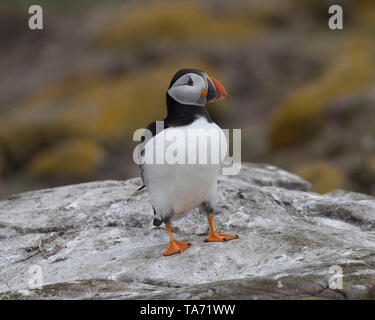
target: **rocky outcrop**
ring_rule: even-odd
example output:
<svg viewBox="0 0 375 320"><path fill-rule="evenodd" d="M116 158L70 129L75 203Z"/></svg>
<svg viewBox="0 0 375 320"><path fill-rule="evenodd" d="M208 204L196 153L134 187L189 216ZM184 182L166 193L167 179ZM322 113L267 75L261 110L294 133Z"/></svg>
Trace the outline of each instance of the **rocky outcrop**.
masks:
<svg viewBox="0 0 375 320"><path fill-rule="evenodd" d="M164 227L152 227L153 212L146 190L136 191L140 184L139 178L122 181L105 181L66 186L17 194L0 201L0 299L6 298L131 299L268 299L301 298L358 299L375 297L375 197L338 190L321 196L311 191L311 185L298 177L273 166L245 164L238 176L225 176L220 178L216 220L217 230L239 234L239 239L224 243L204 243L203 239L208 232L206 217L195 210L182 219L173 223L173 230L177 239L192 242L192 246L182 254L166 257L161 254L170 240ZM344 288L336 287L341 281L331 281L342 268ZM30 288L30 284L41 284L33 281L37 274L44 285L40 288Z"/></svg>

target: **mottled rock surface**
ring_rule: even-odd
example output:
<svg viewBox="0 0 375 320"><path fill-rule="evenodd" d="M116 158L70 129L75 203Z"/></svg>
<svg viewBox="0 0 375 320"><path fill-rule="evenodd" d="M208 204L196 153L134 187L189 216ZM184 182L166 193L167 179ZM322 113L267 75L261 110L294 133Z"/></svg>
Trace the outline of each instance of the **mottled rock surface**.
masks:
<svg viewBox="0 0 375 320"><path fill-rule="evenodd" d="M239 175L220 177L216 222L218 231L238 233L241 239L220 243L204 243L203 239L208 232L207 218L196 210L172 224L176 239L192 242L192 246L182 254L166 257L161 254L170 240L164 227L152 227L153 212L146 190L136 192L141 180L137 178L124 181L103 181L28 192L11 196L0 202L0 298L97 299L273 299L313 299L318 298L341 299L375 298L375 197L338 190L321 196L311 191L311 185L298 177L273 166L246 164ZM343 270L343 289L336 289L328 284L338 266ZM43 288L30 290L29 284L35 275L32 270L42 270Z"/></svg>

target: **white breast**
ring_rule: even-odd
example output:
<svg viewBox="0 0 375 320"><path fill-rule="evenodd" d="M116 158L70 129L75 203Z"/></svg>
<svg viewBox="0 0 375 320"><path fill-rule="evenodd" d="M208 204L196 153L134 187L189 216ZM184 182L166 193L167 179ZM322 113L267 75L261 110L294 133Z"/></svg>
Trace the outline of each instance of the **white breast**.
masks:
<svg viewBox="0 0 375 320"><path fill-rule="evenodd" d="M217 179L221 165L227 151L227 142L223 132L215 123L209 123L205 118L200 118L190 125L182 127L168 128L158 134L146 144L144 159L146 162L143 166L145 182L150 194L152 202L160 219L174 213L177 215L187 212L198 206L205 201L213 201L216 194ZM155 154L158 153L165 155L164 163L154 164L151 162L156 160ZM193 143L194 138L197 138L197 143ZM178 156L174 151L181 153Z"/></svg>

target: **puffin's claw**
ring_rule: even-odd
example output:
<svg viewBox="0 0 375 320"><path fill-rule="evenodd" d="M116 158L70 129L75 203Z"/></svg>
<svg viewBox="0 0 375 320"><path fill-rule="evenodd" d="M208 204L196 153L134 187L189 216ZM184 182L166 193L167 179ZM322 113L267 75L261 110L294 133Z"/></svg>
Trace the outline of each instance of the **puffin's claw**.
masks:
<svg viewBox="0 0 375 320"><path fill-rule="evenodd" d="M206 237L204 241L207 242L218 242L229 241L234 239L238 239L240 237L237 235L233 234L219 233L215 231L211 231L209 235Z"/></svg>
<svg viewBox="0 0 375 320"><path fill-rule="evenodd" d="M171 241L167 249L165 249L163 254L166 256L172 255L178 253L185 251L191 244L192 243L180 241L175 240Z"/></svg>

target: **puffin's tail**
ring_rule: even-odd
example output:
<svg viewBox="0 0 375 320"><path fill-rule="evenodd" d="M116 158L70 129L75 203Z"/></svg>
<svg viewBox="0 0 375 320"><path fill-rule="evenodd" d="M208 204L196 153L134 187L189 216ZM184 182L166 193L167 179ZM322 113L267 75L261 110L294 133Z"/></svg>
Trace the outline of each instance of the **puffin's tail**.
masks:
<svg viewBox="0 0 375 320"><path fill-rule="evenodd" d="M160 226L163 222L163 221L155 217L156 216L156 212L154 206L153 208L154 212L154 216L153 225L156 226Z"/></svg>

